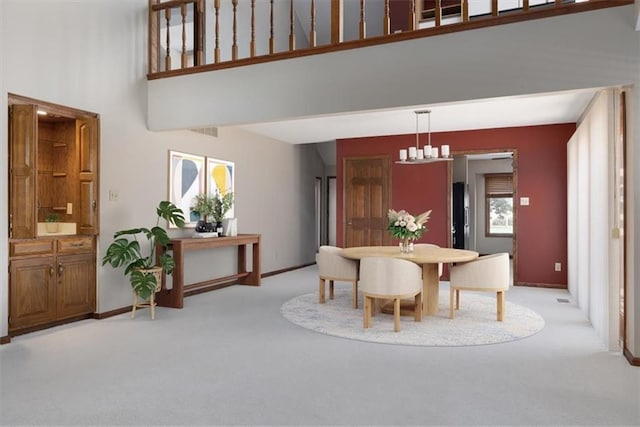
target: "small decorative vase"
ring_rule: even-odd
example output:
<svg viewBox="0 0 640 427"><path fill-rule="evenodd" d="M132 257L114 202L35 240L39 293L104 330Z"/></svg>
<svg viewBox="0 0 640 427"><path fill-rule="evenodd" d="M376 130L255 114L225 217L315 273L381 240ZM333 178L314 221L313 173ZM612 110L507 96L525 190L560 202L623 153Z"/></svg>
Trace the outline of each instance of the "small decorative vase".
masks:
<svg viewBox="0 0 640 427"><path fill-rule="evenodd" d="M400 252L410 254L408 253L413 253L414 249L414 247L413 240L409 238L403 238L399 244Z"/></svg>

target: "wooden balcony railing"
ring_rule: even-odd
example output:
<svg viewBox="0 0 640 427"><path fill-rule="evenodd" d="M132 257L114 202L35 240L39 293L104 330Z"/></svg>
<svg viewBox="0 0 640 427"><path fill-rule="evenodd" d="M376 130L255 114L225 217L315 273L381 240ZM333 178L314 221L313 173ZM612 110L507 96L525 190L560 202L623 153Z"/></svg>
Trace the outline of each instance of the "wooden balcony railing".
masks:
<svg viewBox="0 0 640 427"><path fill-rule="evenodd" d="M352 0L149 0L149 39L148 78L152 79L239 66L393 42L552 16L631 4L635 0L380 0L376 1Z"/></svg>

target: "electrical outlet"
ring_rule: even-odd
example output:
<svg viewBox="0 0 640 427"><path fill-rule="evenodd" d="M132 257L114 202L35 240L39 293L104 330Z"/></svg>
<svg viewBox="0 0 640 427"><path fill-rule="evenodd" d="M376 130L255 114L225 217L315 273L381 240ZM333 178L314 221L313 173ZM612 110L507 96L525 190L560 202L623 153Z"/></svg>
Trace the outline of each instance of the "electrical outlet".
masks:
<svg viewBox="0 0 640 427"><path fill-rule="evenodd" d="M73 211L73 207L72 203L67 203L66 211L66 215L67 214L71 215Z"/></svg>
<svg viewBox="0 0 640 427"><path fill-rule="evenodd" d="M118 201L119 197L119 195L118 191L114 190L109 190L109 200L112 201Z"/></svg>
<svg viewBox="0 0 640 427"><path fill-rule="evenodd" d="M520 200L520 205L523 206L528 206L529 204L529 197L521 197Z"/></svg>
<svg viewBox="0 0 640 427"><path fill-rule="evenodd" d="M557 262L555 264L555 270L556 272L560 272L561 270L561 263Z"/></svg>

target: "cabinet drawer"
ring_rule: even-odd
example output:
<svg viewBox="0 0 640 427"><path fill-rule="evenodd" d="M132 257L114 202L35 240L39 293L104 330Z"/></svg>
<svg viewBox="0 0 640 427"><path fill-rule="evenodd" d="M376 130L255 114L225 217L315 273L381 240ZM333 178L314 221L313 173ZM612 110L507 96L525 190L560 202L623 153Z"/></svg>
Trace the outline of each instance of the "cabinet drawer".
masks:
<svg viewBox="0 0 640 427"><path fill-rule="evenodd" d="M53 240L47 240L43 239L41 240L16 241L10 242L10 256L14 257L17 256L23 256L53 253Z"/></svg>
<svg viewBox="0 0 640 427"><path fill-rule="evenodd" d="M60 239L57 240L57 253L68 253L85 252L93 250L93 242L94 240L92 236L81 236L77 237Z"/></svg>

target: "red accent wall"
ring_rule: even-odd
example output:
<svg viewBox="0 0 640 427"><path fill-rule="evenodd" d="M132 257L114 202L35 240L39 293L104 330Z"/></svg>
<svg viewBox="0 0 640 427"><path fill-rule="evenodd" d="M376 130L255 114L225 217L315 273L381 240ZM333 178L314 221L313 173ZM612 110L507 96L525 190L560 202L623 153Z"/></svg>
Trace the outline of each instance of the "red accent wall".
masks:
<svg viewBox="0 0 640 427"><path fill-rule="evenodd" d="M517 216L516 230L517 236L517 276L514 281L519 284L567 285L567 168L566 145L576 128L575 124L519 127L436 133L432 133L431 140L433 146L450 145L451 153L491 150L517 151L517 187L515 197ZM415 214L432 209L432 216L427 224L428 230L420 241L438 244L445 247L449 245L448 220L449 205L447 184L450 162L418 165L398 165L394 163L392 169L392 209L404 209ZM415 134L358 138L337 140L337 236L337 244L343 246L343 158L348 157L362 157L389 154L394 162L398 159L398 150L415 144ZM519 206L519 197L530 197L530 206ZM555 262L562 262L563 272L554 272Z"/></svg>

